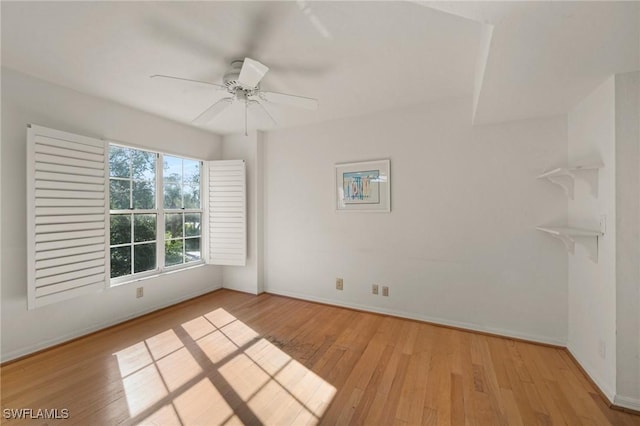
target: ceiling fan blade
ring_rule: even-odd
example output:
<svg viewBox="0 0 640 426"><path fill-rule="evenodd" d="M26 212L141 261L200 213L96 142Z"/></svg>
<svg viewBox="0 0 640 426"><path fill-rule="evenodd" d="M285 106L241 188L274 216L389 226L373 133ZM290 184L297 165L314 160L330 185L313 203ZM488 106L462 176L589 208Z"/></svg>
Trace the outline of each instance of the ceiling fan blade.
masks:
<svg viewBox="0 0 640 426"><path fill-rule="evenodd" d="M286 94L276 92L262 91L258 95L264 100L271 103L278 104L300 108L311 110L316 110L318 107L318 100L314 98L310 98L301 96Z"/></svg>
<svg viewBox="0 0 640 426"><path fill-rule="evenodd" d="M166 79L170 79L190 82L195 83L210 85L223 89L226 89L226 86L220 84L204 81L197 80L178 77L165 75L159 75L158 74L150 76L150 78L155 79L155 78Z"/></svg>
<svg viewBox="0 0 640 426"><path fill-rule="evenodd" d="M254 108L251 108L256 111L260 111L260 113L268 118L273 124L277 126L278 123L261 102L255 100L251 100L250 102L249 100L249 106Z"/></svg>
<svg viewBox="0 0 640 426"><path fill-rule="evenodd" d="M263 64L259 62L249 58L245 58L238 78L239 83L246 87L252 88L256 87L265 75L269 69L268 67Z"/></svg>
<svg viewBox="0 0 640 426"><path fill-rule="evenodd" d="M223 98L216 102L204 111L197 117L191 122L198 125L209 123L212 120L225 109L233 102L233 98Z"/></svg>

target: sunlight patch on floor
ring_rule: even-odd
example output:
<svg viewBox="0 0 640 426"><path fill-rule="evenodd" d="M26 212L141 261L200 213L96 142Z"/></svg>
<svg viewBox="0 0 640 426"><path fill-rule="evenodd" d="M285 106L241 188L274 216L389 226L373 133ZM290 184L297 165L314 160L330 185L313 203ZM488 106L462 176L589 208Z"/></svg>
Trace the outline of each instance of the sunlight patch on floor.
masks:
<svg viewBox="0 0 640 426"><path fill-rule="evenodd" d="M144 342L140 342L116 353L115 355L118 362L121 377L125 377L134 372L152 363L152 359Z"/></svg>
<svg viewBox="0 0 640 426"><path fill-rule="evenodd" d="M233 388L243 401L246 401L270 380L270 376L266 373L258 366L253 362L245 354L239 354L230 361L221 367L219 371L226 380Z"/></svg>
<svg viewBox="0 0 640 426"><path fill-rule="evenodd" d="M202 424L205 419L207 425L236 425L248 421L274 425L318 423L335 394L336 389L317 375L222 308L183 323L181 329L170 329L114 353L118 364L131 420L142 420L137 424L152 425L183 425Z"/></svg>
<svg viewBox="0 0 640 426"><path fill-rule="evenodd" d="M336 392L335 388L310 370L305 367L293 358L282 370L275 375L274 379L286 389L295 398L303 404L312 413L318 417L322 416Z"/></svg>
<svg viewBox="0 0 640 426"><path fill-rule="evenodd" d="M216 327L204 317L198 317L183 324L182 323L182 328L186 331L193 340L197 340L206 335L216 330Z"/></svg>
<svg viewBox="0 0 640 426"><path fill-rule="evenodd" d="M184 345L173 330L168 330L145 340L151 354L155 360L158 360L182 347Z"/></svg>
<svg viewBox="0 0 640 426"><path fill-rule="evenodd" d="M208 378L205 378L174 399L174 405L184 425L210 424L215 425L222 424L230 418L234 413L232 409L225 400L218 390Z"/></svg>
<svg viewBox="0 0 640 426"><path fill-rule="evenodd" d="M220 328L231 322L237 319L232 315L222 308L219 308L203 316L215 326L215 327Z"/></svg>
<svg viewBox="0 0 640 426"><path fill-rule="evenodd" d="M219 331L214 331L214 332L203 337L196 341L198 345L211 361L211 362L215 364L221 361L238 350L238 347Z"/></svg>
<svg viewBox="0 0 640 426"><path fill-rule="evenodd" d="M308 411L285 389L272 379L266 386L262 387L256 395L249 400L248 405L260 420L264 424L271 424L275 425L282 424L292 424L293 420L303 411ZM308 418L314 423L318 421L311 416Z"/></svg>
<svg viewBox="0 0 640 426"><path fill-rule="evenodd" d="M285 366L291 359L291 357L271 343L263 338L248 348L244 353L248 356L266 372L271 375L275 374Z"/></svg>
<svg viewBox="0 0 640 426"><path fill-rule="evenodd" d="M238 346L243 346L250 343L259 336L255 331L239 320L235 320L226 325L220 329L226 336Z"/></svg>
<svg viewBox="0 0 640 426"><path fill-rule="evenodd" d="M182 424L172 404L167 404L158 410L153 414L141 422L140 421L139 425L150 426L181 426Z"/></svg>
<svg viewBox="0 0 640 426"><path fill-rule="evenodd" d="M155 365L151 364L124 378L122 382L127 399L130 414L132 417L141 413L146 409L151 407L168 394L161 377Z"/></svg>
<svg viewBox="0 0 640 426"><path fill-rule="evenodd" d="M183 347L175 352L159 360L156 364L167 387L170 392L177 390L181 386L185 384L191 379L202 373L202 369L187 349Z"/></svg>
<svg viewBox="0 0 640 426"><path fill-rule="evenodd" d="M244 424L241 420L237 415L234 415L228 420L224 423L224 426L244 426Z"/></svg>

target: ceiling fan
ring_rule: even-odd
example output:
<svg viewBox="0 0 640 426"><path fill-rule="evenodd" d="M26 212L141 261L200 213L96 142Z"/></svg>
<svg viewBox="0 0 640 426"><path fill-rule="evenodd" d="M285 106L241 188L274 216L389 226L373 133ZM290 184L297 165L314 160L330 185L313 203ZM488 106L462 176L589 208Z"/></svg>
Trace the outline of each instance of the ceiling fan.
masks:
<svg viewBox="0 0 640 426"><path fill-rule="evenodd" d="M207 108L192 121L195 125L202 125L211 121L234 102L244 102L245 110L245 135L248 134L247 126L248 114L248 108L256 106L276 125L276 121L266 108L264 103L270 103L312 110L318 109L318 99L262 90L260 86L261 81L269 70L267 66L248 57L243 60L236 60L232 62L230 68L223 76L223 84L166 75L152 75L151 78L171 79L210 85L227 91L228 96L217 101Z"/></svg>

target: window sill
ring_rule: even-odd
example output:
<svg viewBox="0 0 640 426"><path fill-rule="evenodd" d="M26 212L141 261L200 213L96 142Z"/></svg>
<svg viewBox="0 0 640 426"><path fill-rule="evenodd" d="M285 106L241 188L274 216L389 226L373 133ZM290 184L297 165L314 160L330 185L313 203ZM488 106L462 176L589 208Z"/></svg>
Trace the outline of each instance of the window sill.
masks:
<svg viewBox="0 0 640 426"><path fill-rule="evenodd" d="M166 269L162 271L154 271L150 273L137 276L132 276L124 281L120 281L114 282L113 278L110 283L110 288L113 288L129 284L159 277L172 274L179 272L198 268L207 265L203 260L199 262L194 262L187 265L173 266Z"/></svg>

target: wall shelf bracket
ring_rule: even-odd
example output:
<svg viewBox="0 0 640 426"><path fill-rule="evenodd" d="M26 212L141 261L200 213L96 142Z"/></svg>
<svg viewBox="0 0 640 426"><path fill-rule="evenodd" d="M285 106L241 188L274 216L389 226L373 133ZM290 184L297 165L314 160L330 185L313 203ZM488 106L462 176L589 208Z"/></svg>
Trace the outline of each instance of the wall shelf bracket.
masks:
<svg viewBox="0 0 640 426"><path fill-rule="evenodd" d="M563 188L566 194L570 199L574 199L574 190L576 178L581 178L589 185L592 195L597 198L598 194L598 170L603 167L603 163L593 163L584 165L561 167L547 171L536 177L539 179L546 179L555 184Z"/></svg>
<svg viewBox="0 0 640 426"><path fill-rule="evenodd" d="M581 245L587 250L589 258L596 263L598 263L598 250L599 238L604 234L600 231L566 227L537 227L536 229L549 234L563 242L568 252L574 255L576 242Z"/></svg>

